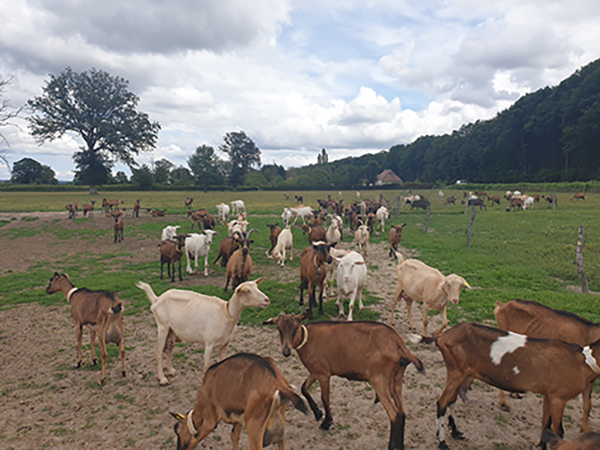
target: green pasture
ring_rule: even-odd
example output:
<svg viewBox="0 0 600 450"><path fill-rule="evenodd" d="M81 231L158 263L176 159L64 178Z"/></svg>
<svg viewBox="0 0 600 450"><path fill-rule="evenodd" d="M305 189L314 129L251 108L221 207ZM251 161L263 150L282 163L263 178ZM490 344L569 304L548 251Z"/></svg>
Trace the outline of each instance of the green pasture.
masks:
<svg viewBox="0 0 600 450"><path fill-rule="evenodd" d="M436 191L422 191L432 202L429 231L425 233L426 212L403 206L398 216L395 210L389 223L398 224L405 223L402 245L417 254L420 259L447 274L456 273L464 277L475 289L462 292L460 306L447 309L451 325L463 320L483 322L492 320L495 301L521 298L539 301L552 307L571 311L600 323L600 297L593 294L578 294L567 288L578 284L575 262L578 227L583 224L586 228L584 259L588 283L592 291L600 291L600 194L588 194L585 201L570 201L571 193L558 193L558 208L554 211L541 202L533 211L505 212L506 202L476 213L471 248L466 247L466 233L470 217L462 206L444 206ZM133 285L138 280L148 281L158 295L173 286L169 280L160 280L158 258L143 262L132 262L132 254L112 244L112 230L92 226L92 222L79 216L75 221L81 226L75 231L65 231L62 220L45 221L42 226L34 217L18 221L3 213L7 219L0 222L0 237L17 242L40 233L55 243L67 241L75 236L107 250L99 254L82 248L76 257L57 254L51 262L41 261L23 272L4 269L0 275L0 308L8 308L18 303L64 304L64 295L46 295L45 288L53 270L69 273L76 286L117 291L127 302L126 315L147 314L149 305L145 295ZM191 226L185 216L184 197L194 197L194 209L205 208L216 215L215 204L240 199L245 200L251 226L261 232L252 236L255 241L252 253L255 270L252 278L268 275L261 288L271 299L272 305L265 310L250 308L243 313L242 321L256 325L283 310L298 313L303 310L297 304L299 255L306 242L299 229L294 228L295 256L293 263L286 263L295 276L277 279L273 261L266 258L265 251L269 246L267 222L281 220L282 206L295 206L294 195L303 195L305 205L317 206L316 198L339 198L339 192L193 192L114 192L91 197L85 193L67 192L3 192L0 198L0 212L63 211L67 203L76 202L81 206L93 198L100 205L103 197L122 200L129 210L135 199L141 199L143 208L165 209L171 225L180 225L185 232ZM158 240L165 222L137 222L131 218L127 223L126 239L142 241ZM226 299L231 295L222 291L225 270L218 266L208 283L188 288ZM382 193L387 200L393 200L405 192L387 191L361 191L361 197L375 199ZM226 227L219 225L208 261L214 260L220 240L227 234ZM377 320L376 313L366 310L355 315L357 319ZM389 305L391 298L379 298L367 292L366 303L383 302ZM325 303L326 317L333 317L337 312L334 301ZM347 204L356 199L355 190L341 194ZM372 235L371 242L387 241L387 233ZM462 191L444 191L447 196L455 192L462 199ZM395 278L388 281L391 287L395 285ZM346 227L345 242L350 241ZM369 270L378 270L377 266L370 265Z"/></svg>

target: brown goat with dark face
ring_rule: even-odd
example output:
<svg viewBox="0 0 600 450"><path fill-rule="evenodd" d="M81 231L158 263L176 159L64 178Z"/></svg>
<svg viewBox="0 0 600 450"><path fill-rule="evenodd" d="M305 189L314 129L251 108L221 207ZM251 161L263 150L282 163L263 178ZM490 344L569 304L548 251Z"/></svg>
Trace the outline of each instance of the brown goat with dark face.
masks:
<svg viewBox="0 0 600 450"><path fill-rule="evenodd" d="M346 322L321 321L303 325L302 321L308 316L308 312L298 316L281 314L264 322L276 325L280 335L283 356L288 357L294 348L310 374L303 384L301 390L315 416L316 420L320 420L323 414L309 393L309 389L315 381L319 382L322 400L325 410L325 417L320 427L327 430L332 422L330 407L330 376L338 376L354 381L365 381L370 383L390 420L391 433L388 449L403 449L405 415L402 403L402 389L403 375L408 365L412 362L419 371L423 371L422 362L412 354L402 339L394 329L382 323L361 321Z"/></svg>
<svg viewBox="0 0 600 450"><path fill-rule="evenodd" d="M403 228L407 225L405 224L397 226L392 226L388 234L388 240L390 248L389 256L397 259L396 252L398 252L398 246L402 239L402 234Z"/></svg>
<svg viewBox="0 0 600 450"><path fill-rule="evenodd" d="M249 252L250 244L254 243L254 241L249 239L251 233L258 230L250 229L246 235L238 239L239 248L233 252L227 263L226 270L227 270L226 279L226 284L224 289L225 293L231 280L233 290L234 289L243 282L247 281L253 270L253 262Z"/></svg>
<svg viewBox="0 0 600 450"><path fill-rule="evenodd" d="M87 214L89 217L89 218L93 218L93 213L94 209L95 201L90 201L90 204L84 204L83 207L83 212L84 218ZM89 212L89 216L88 214Z"/></svg>
<svg viewBox="0 0 600 450"><path fill-rule="evenodd" d="M139 213L141 206L140 204L141 200L142 199L137 199L133 207L132 217L139 217Z"/></svg>
<svg viewBox="0 0 600 450"><path fill-rule="evenodd" d="M277 240L282 230L277 224L269 223L267 225L270 231L269 238L271 245L270 249L266 251L266 256L269 257L271 253L277 244Z"/></svg>
<svg viewBox="0 0 600 450"><path fill-rule="evenodd" d="M304 224L301 227L303 234L307 236L309 244L320 241L325 241L326 237L326 232L324 228L320 225L312 226Z"/></svg>
<svg viewBox="0 0 600 450"><path fill-rule="evenodd" d="M117 214L113 216L114 220L114 243L120 243L123 241L124 237L124 222L122 216L122 214Z"/></svg>
<svg viewBox="0 0 600 450"><path fill-rule="evenodd" d="M103 384L107 377L106 369L108 354L106 350L106 343L112 342L119 346L122 365L122 375L126 377L125 361L123 317L122 313L124 309L117 293L104 290L90 290L86 288L75 288L66 275L55 272L51 278L45 292L49 294L61 291L71 306L71 315L76 324L77 348L78 359L76 368L80 367L82 363L82 344L83 326L86 325L90 330L91 348L93 364L97 364L95 345L96 334L98 334L102 360L102 374L98 384Z"/></svg>
<svg viewBox="0 0 600 450"><path fill-rule="evenodd" d="M177 242L169 241L161 241L160 248L160 261L161 273L160 278L163 279L163 265L167 263L168 276L170 276L172 282L174 282L175 272L175 263L179 262L179 281L183 281L181 270L181 260L184 252L185 240L188 236L186 235L177 235L175 238Z"/></svg>
<svg viewBox="0 0 600 450"><path fill-rule="evenodd" d="M309 314L312 319L312 306L316 307L316 288L319 287L319 315L323 315L323 297L324 283L327 272L327 264L331 264L333 259L329 251L331 246L323 242L315 242L312 246L306 247L302 252L300 256L300 297L299 304L304 305L303 294L304 290L308 289L309 295Z"/></svg>

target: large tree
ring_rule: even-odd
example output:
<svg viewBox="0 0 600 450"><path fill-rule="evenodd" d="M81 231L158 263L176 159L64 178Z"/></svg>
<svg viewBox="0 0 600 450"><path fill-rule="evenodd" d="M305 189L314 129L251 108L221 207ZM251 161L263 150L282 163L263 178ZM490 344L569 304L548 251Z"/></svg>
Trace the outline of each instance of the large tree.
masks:
<svg viewBox="0 0 600 450"><path fill-rule="evenodd" d="M12 171L11 182L17 184L58 184L58 181L55 176L55 172L48 166L44 165L33 159L29 158L24 158L14 163Z"/></svg>
<svg viewBox="0 0 600 450"><path fill-rule="evenodd" d="M90 185L90 193L95 193L95 185L107 182L112 165L117 161L127 164L131 169L137 166L134 157L141 151L151 151L155 146L160 128L160 123L150 121L148 115L136 110L140 98L128 90L128 81L120 77L114 77L103 71L94 68L78 74L68 67L57 76L50 75L50 79L43 88L43 95L28 101L28 106L34 113L28 118L31 134L40 145L61 137L68 132L75 133L85 142L80 151L74 154L74 159L79 170L77 180Z"/></svg>
<svg viewBox="0 0 600 450"><path fill-rule="evenodd" d="M227 133L224 137L225 144L218 148L229 156L231 166L229 175L231 184L235 187L243 183L243 177L253 165L260 167L260 150L250 138L243 132L243 131Z"/></svg>
<svg viewBox="0 0 600 450"><path fill-rule="evenodd" d="M4 80L0 80L0 128L12 124L11 119L15 118L20 112L22 108L16 108L11 105L9 100L4 98L4 95L6 87L11 82L11 78ZM7 166L10 170L10 166L4 150L0 148L0 158ZM5 136L0 131L0 142L9 147L9 143Z"/></svg>
<svg viewBox="0 0 600 450"><path fill-rule="evenodd" d="M209 186L220 185L224 185L224 162L218 158L213 147L205 145L197 147L195 153L188 158L188 165L194 176L196 186L202 186L206 190Z"/></svg>

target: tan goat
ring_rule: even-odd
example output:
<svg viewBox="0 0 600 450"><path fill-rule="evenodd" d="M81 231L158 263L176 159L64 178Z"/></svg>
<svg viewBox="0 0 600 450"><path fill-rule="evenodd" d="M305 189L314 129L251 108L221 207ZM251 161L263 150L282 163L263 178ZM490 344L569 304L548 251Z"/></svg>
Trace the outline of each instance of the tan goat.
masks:
<svg viewBox="0 0 600 450"><path fill-rule="evenodd" d="M90 339L93 364L97 364L95 348L95 339L98 334L102 360L102 374L98 384L103 384L107 377L106 369L108 355L105 344L111 342L119 346L122 365L122 375L126 377L125 361L123 317L124 308L121 301L116 293L104 290L90 290L86 288L75 288L66 275L55 272L51 278L45 292L49 294L62 291L71 306L71 315L76 324L77 350L78 355L77 368L82 365L82 344L83 326L87 325L90 330Z"/></svg>
<svg viewBox="0 0 600 450"><path fill-rule="evenodd" d="M278 444L280 450L285 450L285 440L284 433L286 404L290 403L301 412L308 413L305 403L293 390L271 357L263 357L253 354L241 353L232 356L210 367L206 373L197 394L197 399L194 408L186 414L172 414L178 421L175 427L177 438L177 448L189 450L195 447L214 430L221 421L233 425L231 436L233 448L237 450L243 424L246 424L250 450L259 450L272 444Z"/></svg>

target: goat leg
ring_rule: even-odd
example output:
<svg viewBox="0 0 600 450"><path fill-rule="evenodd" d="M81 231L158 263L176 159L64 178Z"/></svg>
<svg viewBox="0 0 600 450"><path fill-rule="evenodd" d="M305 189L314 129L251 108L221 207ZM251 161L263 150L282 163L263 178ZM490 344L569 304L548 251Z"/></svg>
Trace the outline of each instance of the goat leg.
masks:
<svg viewBox="0 0 600 450"><path fill-rule="evenodd" d="M96 333L95 329L91 329L90 334L90 344L92 356L92 361L93 365L97 365L98 362L96 354Z"/></svg>
<svg viewBox="0 0 600 450"><path fill-rule="evenodd" d="M80 368L82 364L82 340L83 328L82 330L83 325L79 324L76 324L76 346L78 357L76 368Z"/></svg>
<svg viewBox="0 0 600 450"><path fill-rule="evenodd" d="M316 380L315 376L309 373L309 377L306 379L301 388L301 392L307 400L316 420L319 421L323 416L322 412L308 391L312 385Z"/></svg>

